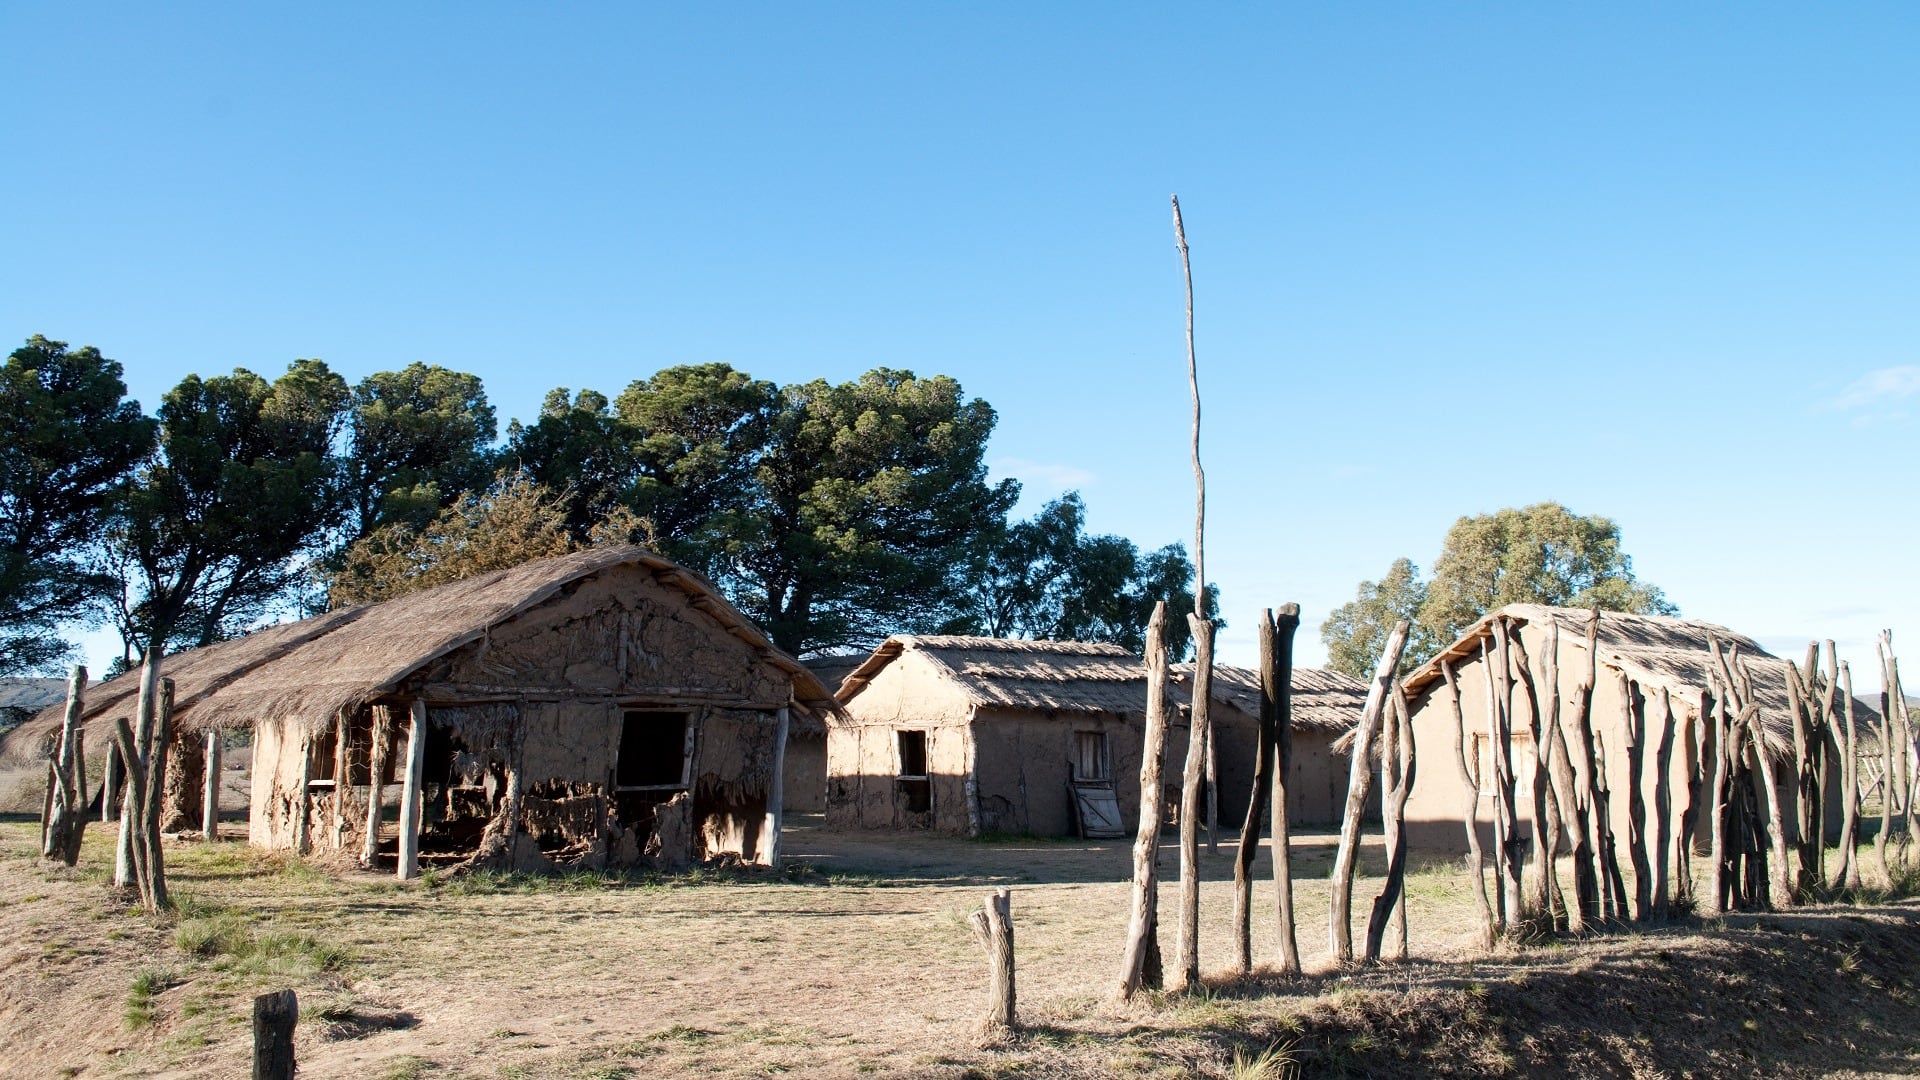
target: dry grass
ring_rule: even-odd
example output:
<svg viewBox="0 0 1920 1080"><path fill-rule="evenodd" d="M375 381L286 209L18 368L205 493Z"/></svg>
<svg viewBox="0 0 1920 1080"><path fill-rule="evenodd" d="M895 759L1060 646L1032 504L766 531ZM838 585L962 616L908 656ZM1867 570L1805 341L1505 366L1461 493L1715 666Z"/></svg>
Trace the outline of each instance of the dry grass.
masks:
<svg viewBox="0 0 1920 1080"><path fill-rule="evenodd" d="M1411 885L1414 964L1361 972L1314 971L1305 980L1212 978L1199 996L1154 996L1121 1009L1105 1003L1124 920L1128 853L1123 845L793 832L788 873L703 873L675 879L475 877L409 885L255 852L238 843L169 847L180 915L154 922L107 895L108 833L92 830L78 871L49 869L33 858L34 823L0 823L0 1043L16 1050L0 1069L28 1075L243 1075L250 995L288 985L300 992L302 1076L575 1078L668 1075L1205 1076L1791 1076L1912 1074L1920 1008L1920 911L1902 903L1693 924L1478 957L1467 949L1473 921L1464 877L1443 865L1416 873ZM990 884L1013 884L1023 1033L984 1044L976 1030L982 963L963 921ZM1304 953L1324 951L1328 840L1303 837L1294 853ZM1203 958L1226 955L1230 855L1205 859ZM1256 920L1256 955L1274 954L1270 918ZM1271 889L1262 885L1255 910L1269 911Z"/></svg>

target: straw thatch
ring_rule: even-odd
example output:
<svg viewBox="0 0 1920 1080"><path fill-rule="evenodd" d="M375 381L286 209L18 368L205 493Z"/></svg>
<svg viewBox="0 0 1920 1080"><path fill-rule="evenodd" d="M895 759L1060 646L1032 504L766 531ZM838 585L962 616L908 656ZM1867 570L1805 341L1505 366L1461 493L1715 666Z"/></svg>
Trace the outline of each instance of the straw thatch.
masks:
<svg viewBox="0 0 1920 1080"><path fill-rule="evenodd" d="M887 640L840 684L838 699L849 704L883 667L907 651L918 652L965 692L976 708L1032 711L1045 713L1141 715L1147 694L1144 659L1114 644L958 636L898 635ZM1295 669L1292 680L1296 725L1341 732L1353 725L1364 702L1366 684L1337 673L1312 669ZM1213 699L1257 718L1260 692L1258 672L1216 664ZM1182 708L1189 702L1192 664L1175 665L1169 695Z"/></svg>
<svg viewBox="0 0 1920 1080"><path fill-rule="evenodd" d="M1708 692L1713 664L1709 635L1718 639L1723 649L1736 648L1752 672L1754 691L1771 748L1784 753L1791 747L1786 660L1775 657L1750 638L1719 625L1674 617L1602 611L1597 639L1598 664L1601 669L1620 671L1646 688L1667 690L1677 705L1695 704ZM1410 697L1424 692L1441 679L1441 665L1477 656L1482 641L1491 641L1493 620L1504 617L1519 624L1542 626L1557 621L1562 643L1584 651L1589 610L1514 603L1482 617L1455 641L1407 676L1404 684ZM1862 724L1878 725L1878 712L1870 710L1868 715L1855 714ZM1571 662L1563 657L1562 669Z"/></svg>
<svg viewBox="0 0 1920 1080"><path fill-rule="evenodd" d="M239 639L166 657L162 672L176 683L175 722L183 732L243 727L265 718L291 718L311 728L395 691L429 664L466 645L483 640L493 628L563 594L572 584L615 567L633 565L650 571L658 582L686 594L690 606L710 616L732 635L752 645L764 660L792 676L796 701L813 712L838 708L829 691L804 665L778 650L743 614L726 602L710 584L661 556L632 545L599 547L465 579L375 604L344 608L305 620L266 628ZM130 714L137 694L137 673L129 673L91 691L85 717ZM58 706L41 713L9 738L9 749L35 746L60 723Z"/></svg>

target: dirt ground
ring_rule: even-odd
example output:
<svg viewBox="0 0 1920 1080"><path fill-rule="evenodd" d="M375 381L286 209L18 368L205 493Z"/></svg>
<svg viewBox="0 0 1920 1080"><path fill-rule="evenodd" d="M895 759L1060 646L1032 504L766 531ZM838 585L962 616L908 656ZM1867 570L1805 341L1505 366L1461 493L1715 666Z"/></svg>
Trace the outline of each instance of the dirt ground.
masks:
<svg viewBox="0 0 1920 1080"><path fill-rule="evenodd" d="M1271 1076L1920 1076L1920 906L1902 902L1696 923L1479 955L1466 879L1449 861L1411 877L1412 964L1338 973L1324 963L1331 837L1296 837L1293 865L1307 978L1227 978L1231 849L1204 856L1202 957L1211 988L1197 997L1150 996L1122 1009L1107 1004L1125 921L1129 851L1124 843L993 841L831 832L803 817L787 835L785 871L702 872L671 879L430 877L418 883L263 854L239 842L169 844L169 868L181 913L154 921L110 897L111 835L95 826L78 869L51 868L35 858L36 823L16 816L0 826L0 1076L244 1076L251 995L291 985L301 995L300 1071L311 1078L733 1076L1262 1075L1233 1063L1266 1054ZM964 918L993 884L1012 886L1023 1034L984 1043L976 1030L985 967ZM1266 852L1255 897L1255 956L1276 954ZM1364 879L1355 891L1360 921L1378 883ZM1164 850L1162 877L1174 876L1175 851Z"/></svg>

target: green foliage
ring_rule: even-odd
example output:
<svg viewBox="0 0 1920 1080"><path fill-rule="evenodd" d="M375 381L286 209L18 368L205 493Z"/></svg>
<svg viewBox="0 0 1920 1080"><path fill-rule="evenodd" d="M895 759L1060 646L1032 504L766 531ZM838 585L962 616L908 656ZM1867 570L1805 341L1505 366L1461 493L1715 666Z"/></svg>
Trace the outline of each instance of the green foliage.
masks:
<svg viewBox="0 0 1920 1080"><path fill-rule="evenodd" d="M299 578L295 558L314 549L341 511L340 467L331 451L349 395L345 382L318 360L299 360L272 383L245 369L206 379L192 374L165 395L160 410L160 452L118 497L108 548L108 566L124 581L126 600L117 616L131 653L149 644L196 647L229 636L269 608Z"/></svg>
<svg viewBox="0 0 1920 1080"><path fill-rule="evenodd" d="M1422 583L1417 568L1408 559L1397 560L1380 582L1363 582L1354 601L1336 610L1321 628L1331 667L1363 678L1370 674L1389 629L1400 618L1414 624L1401 669L1421 664L1487 612L1515 602L1667 615L1678 612L1657 587L1636 579L1621 547L1618 524L1603 516L1577 516L1559 504L1550 502L1457 520L1449 530L1431 579Z"/></svg>
<svg viewBox="0 0 1920 1080"><path fill-rule="evenodd" d="M1046 504L1032 519L988 531L966 572L961 611L941 630L1003 637L1114 642L1137 652L1144 648L1145 629L1157 600L1168 599L1172 618L1169 639L1174 655L1184 658L1192 646L1186 615L1192 610L1191 583L1195 568L1179 544L1143 554L1128 538L1112 535L1087 535L1084 528L1085 505L1076 491ZM1208 615L1217 619L1217 591L1208 586Z"/></svg>
<svg viewBox="0 0 1920 1080"><path fill-rule="evenodd" d="M328 577L329 602L334 606L373 602L480 574L566 553L577 549L561 502L547 490L518 474L504 475L482 494L467 493L418 530L405 522L392 522L349 547Z"/></svg>
<svg viewBox="0 0 1920 1080"><path fill-rule="evenodd" d="M497 431L495 415L478 376L416 362L401 370L371 374L352 389L344 466L350 516L349 539L362 539L383 526L400 522L420 527L464 492L483 490L491 482L494 462L491 446Z"/></svg>
<svg viewBox="0 0 1920 1080"><path fill-rule="evenodd" d="M90 347L76 348L35 335L0 367L0 468L0 675L48 671L63 659L68 647L56 634L61 623L83 617L87 608L113 584L78 556L96 537L105 507L130 470L152 451L155 423L143 415L137 402L127 400L121 365Z"/></svg>

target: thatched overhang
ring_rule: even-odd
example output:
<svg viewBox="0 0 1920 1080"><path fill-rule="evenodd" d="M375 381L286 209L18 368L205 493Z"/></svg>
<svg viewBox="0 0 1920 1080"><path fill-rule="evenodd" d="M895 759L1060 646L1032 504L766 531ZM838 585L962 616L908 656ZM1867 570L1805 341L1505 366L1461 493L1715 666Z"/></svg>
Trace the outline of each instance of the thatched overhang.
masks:
<svg viewBox="0 0 1920 1080"><path fill-rule="evenodd" d="M301 621L264 628L243 637L166 657L162 673L175 683L175 722L183 732L247 727L266 717L288 717L313 727L380 699L405 694L424 668L458 649L484 640L491 629L556 597L575 583L615 567L636 566L687 598L688 604L752 647L762 660L792 677L794 702L802 708L797 723L818 727L820 716L840 708L829 689L801 663L781 651L706 580L659 555L638 546L618 545L595 548L472 577L375 604L346 607ZM92 687L83 718L132 714L138 689L137 671ZM9 752L38 749L61 722L62 706L52 706L8 737Z"/></svg>

